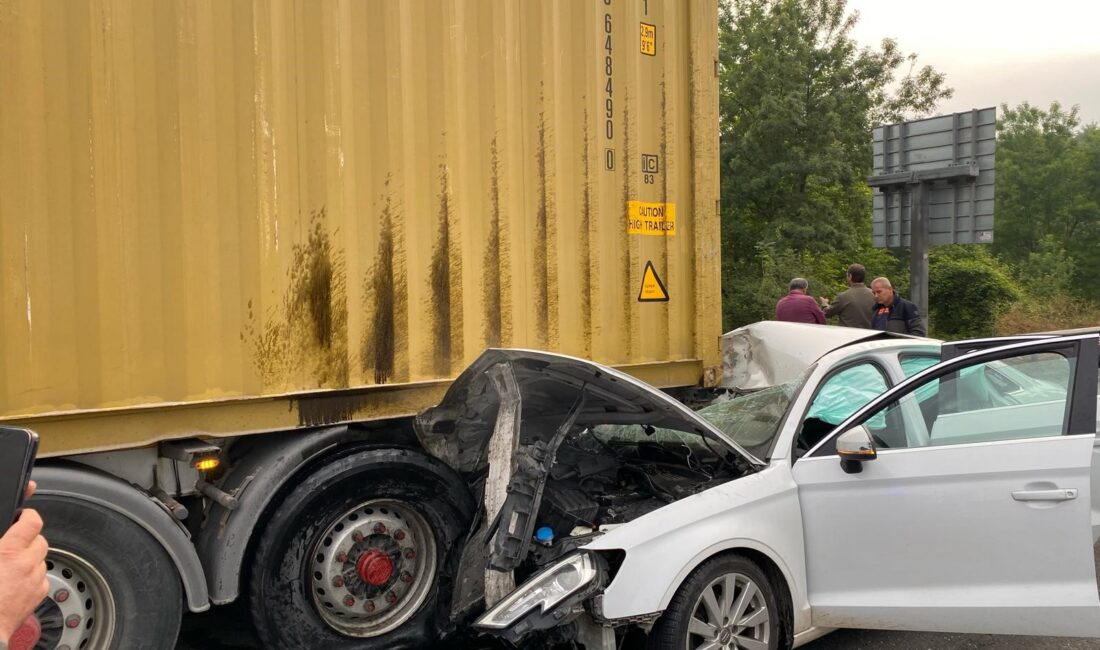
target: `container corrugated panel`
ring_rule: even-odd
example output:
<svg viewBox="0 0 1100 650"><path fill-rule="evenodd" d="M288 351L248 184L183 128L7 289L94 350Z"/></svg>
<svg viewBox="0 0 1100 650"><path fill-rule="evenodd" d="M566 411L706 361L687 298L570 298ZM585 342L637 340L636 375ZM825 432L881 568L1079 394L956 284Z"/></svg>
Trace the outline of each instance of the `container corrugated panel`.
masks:
<svg viewBox="0 0 1100 650"><path fill-rule="evenodd" d="M213 403L330 389L414 385L455 376L488 345L550 349L631 368L693 361L696 375L717 364L719 320L717 192L716 4L711 0L581 0L545 2L470 0L285 1L7 0L0 2L0 352L0 416L53 414L69 420L136 407ZM647 261L660 278L667 302L639 302ZM683 382L674 372L663 383Z"/></svg>

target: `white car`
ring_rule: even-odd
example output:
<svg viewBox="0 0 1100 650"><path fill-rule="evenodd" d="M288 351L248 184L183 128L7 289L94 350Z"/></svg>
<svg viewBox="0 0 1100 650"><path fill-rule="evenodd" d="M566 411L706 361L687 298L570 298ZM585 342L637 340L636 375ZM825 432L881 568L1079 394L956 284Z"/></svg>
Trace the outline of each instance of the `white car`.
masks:
<svg viewBox="0 0 1100 650"><path fill-rule="evenodd" d="M836 627L1100 637L1100 610L1092 550L1100 520L1090 512L1097 413L1097 334L943 344L939 341L833 327L761 322L742 334L741 369L745 388L769 387L696 412L630 376L587 361L538 351L489 350L456 381L441 404L419 416L421 442L469 479L483 508L455 562L452 619L481 611L474 629L524 646L569 641L594 650L630 646L763 650L797 647Z"/></svg>

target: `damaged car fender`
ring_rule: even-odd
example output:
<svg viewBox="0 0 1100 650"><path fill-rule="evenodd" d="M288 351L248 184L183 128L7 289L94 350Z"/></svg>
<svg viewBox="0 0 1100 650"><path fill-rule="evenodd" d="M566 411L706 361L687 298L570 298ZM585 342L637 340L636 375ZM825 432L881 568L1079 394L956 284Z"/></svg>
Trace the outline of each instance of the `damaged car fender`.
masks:
<svg viewBox="0 0 1100 650"><path fill-rule="evenodd" d="M802 522L797 490L788 465L782 464L719 486L669 505L610 531L582 548L593 551L621 550L626 554L613 579L603 592L602 615L609 620L632 618L663 611L687 576L705 560L722 552L749 549L767 557L783 577L792 599L795 633L810 626L809 608L806 604L806 572Z"/></svg>

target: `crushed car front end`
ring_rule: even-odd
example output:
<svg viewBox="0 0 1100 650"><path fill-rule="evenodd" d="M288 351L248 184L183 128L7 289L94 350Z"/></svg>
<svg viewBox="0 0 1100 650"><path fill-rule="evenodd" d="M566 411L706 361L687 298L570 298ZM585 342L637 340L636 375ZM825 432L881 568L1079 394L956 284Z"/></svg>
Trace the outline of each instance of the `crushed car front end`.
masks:
<svg viewBox="0 0 1100 650"><path fill-rule="evenodd" d="M766 464L715 426L666 394L627 375L592 362L556 354L525 350L488 350L457 379L440 404L419 414L416 430L424 447L464 475L480 504L480 511L459 553L451 605L452 620L459 625L477 616L477 630L516 643L539 632L600 647L607 626L593 625L592 605L611 581L625 554L619 549L596 550L584 547L619 528L675 503L698 497L709 489L761 471Z"/></svg>

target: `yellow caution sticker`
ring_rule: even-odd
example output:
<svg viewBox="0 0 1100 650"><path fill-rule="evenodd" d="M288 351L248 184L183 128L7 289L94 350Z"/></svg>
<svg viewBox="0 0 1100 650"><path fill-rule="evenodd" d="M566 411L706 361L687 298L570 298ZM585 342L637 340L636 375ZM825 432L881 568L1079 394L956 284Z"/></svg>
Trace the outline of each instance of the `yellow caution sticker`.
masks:
<svg viewBox="0 0 1100 650"><path fill-rule="evenodd" d="M675 203L657 203L637 201L628 201L628 234L655 236L674 236L676 232L676 216Z"/></svg>
<svg viewBox="0 0 1100 650"><path fill-rule="evenodd" d="M644 22L640 24L640 50L643 55L656 56L656 25L648 24Z"/></svg>
<svg viewBox="0 0 1100 650"><path fill-rule="evenodd" d="M657 273L651 261L647 261L643 272L641 288L638 297L638 302L665 302L669 301L668 293L663 283Z"/></svg>

